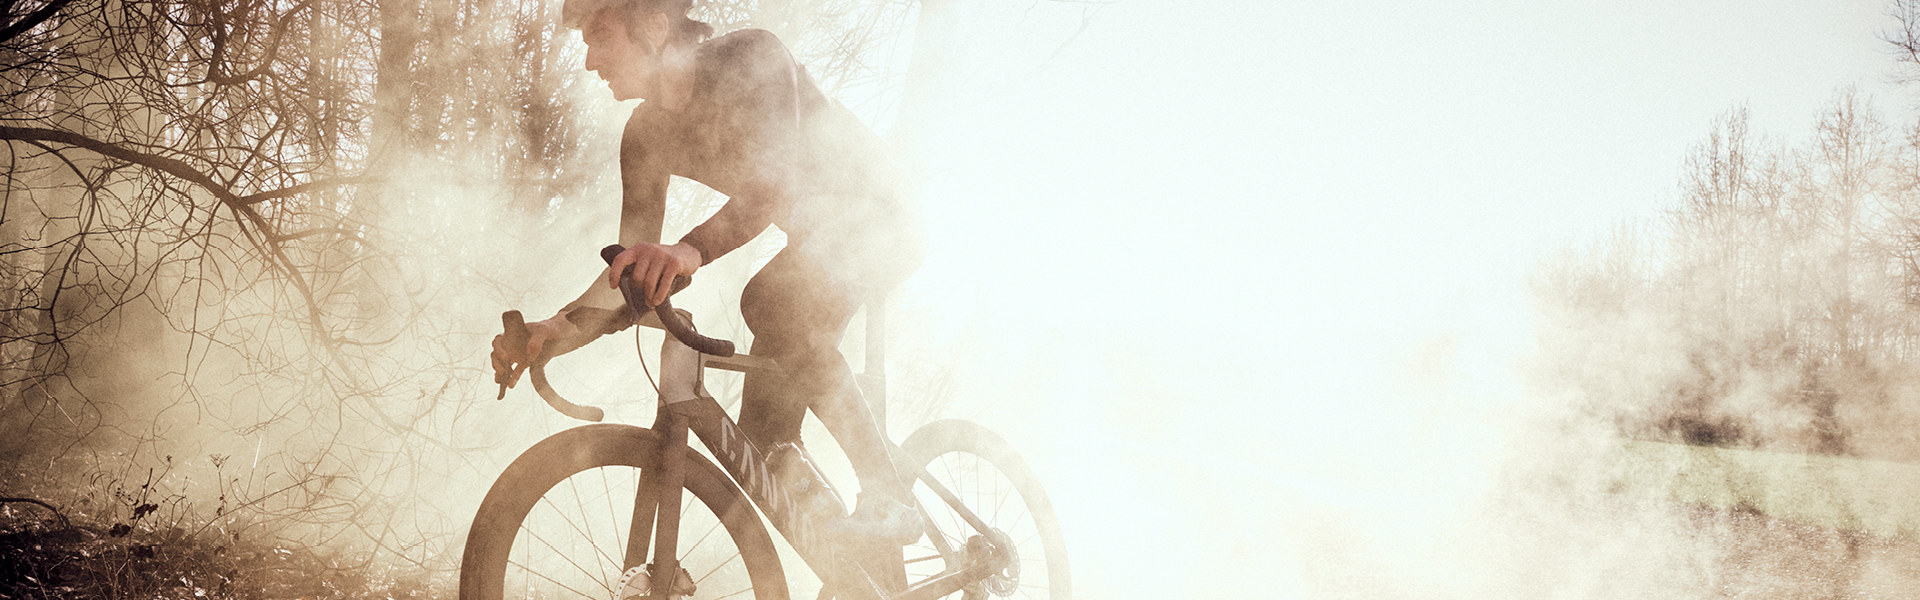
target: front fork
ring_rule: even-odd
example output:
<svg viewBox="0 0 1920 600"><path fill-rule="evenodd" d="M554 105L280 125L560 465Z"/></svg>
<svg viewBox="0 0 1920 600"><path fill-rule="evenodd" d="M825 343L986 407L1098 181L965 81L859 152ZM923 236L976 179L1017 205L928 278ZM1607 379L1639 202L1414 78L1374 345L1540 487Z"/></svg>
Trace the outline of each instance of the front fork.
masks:
<svg viewBox="0 0 1920 600"><path fill-rule="evenodd" d="M682 478L687 465L683 453L688 452L689 417L678 415L672 405L709 397L701 383L705 357L692 349L669 340L662 346L660 396L654 429L662 433L654 468L644 469L639 482L624 563L625 572L646 574L646 584L630 591L622 586L621 598L644 595L649 598L668 599L687 597L695 594L694 584L679 565L677 544L683 491ZM892 595L881 591L882 586L857 568L845 580L851 587L827 585L822 593L838 588L848 597L871 597L939 598L959 590L1005 568L1011 559L1005 552L984 539L974 535L964 553L973 557L966 568L934 578ZM907 461L903 470L917 479L925 478L934 494L953 506L964 506L954 494L923 474L920 465ZM983 534L994 531L969 511L960 512L961 519ZM949 555L958 549L946 548L945 540L934 541ZM646 564L651 540L653 564ZM896 581L890 587L897 589L906 582Z"/></svg>
<svg viewBox="0 0 1920 600"><path fill-rule="evenodd" d="M671 340L662 347L660 394L654 429L662 433L654 467L643 471L638 486L623 568L630 577L642 566L649 581L646 594L649 598L668 599L689 596L694 593L693 585L679 564L677 547L683 488L682 479L686 464L681 454L687 451L689 429L685 420L670 409L671 405L708 396L700 381L703 367L701 354ZM653 564L646 565L650 539L652 543Z"/></svg>

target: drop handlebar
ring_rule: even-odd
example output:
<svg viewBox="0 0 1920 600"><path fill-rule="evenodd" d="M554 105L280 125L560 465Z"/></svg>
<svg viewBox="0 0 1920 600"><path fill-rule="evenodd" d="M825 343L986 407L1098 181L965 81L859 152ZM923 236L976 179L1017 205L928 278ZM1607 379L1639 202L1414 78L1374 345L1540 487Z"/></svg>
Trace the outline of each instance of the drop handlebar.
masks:
<svg viewBox="0 0 1920 600"><path fill-rule="evenodd" d="M558 395L551 387L544 372L544 365L551 356L547 350L543 349L540 356L533 358L528 366L528 376L536 391L553 409L567 416L586 421L597 422L604 418L604 411L597 407L579 405L571 402ZM526 328L522 314L516 310L511 310L502 314L506 340L519 340L523 348L530 335ZM502 381L500 394L503 398L507 384Z"/></svg>
<svg viewBox="0 0 1920 600"><path fill-rule="evenodd" d="M735 356L735 346L731 341L704 336L696 331L685 314L672 308L670 299L648 309L644 296L629 276L630 269L620 277L620 288L636 325L649 310L659 319L663 328L682 343L701 353L721 357ZM545 362L552 357L549 345L539 356L532 359L527 367L527 374L538 394L555 410L567 416L581 420L597 422L604 418L604 411L597 407L578 405L563 398L555 392L549 383L544 371ZM502 313L505 343L524 347L530 337L522 314L515 309ZM625 248L616 244L601 249L602 259L610 263ZM690 279L683 276L675 279L672 292L677 292L690 284ZM507 379L501 379L499 396L503 398L508 384Z"/></svg>
<svg viewBox="0 0 1920 600"><path fill-rule="evenodd" d="M683 314L674 310L669 298L650 308L659 319L664 329L682 343L701 353L721 357L732 357L735 353L735 346L731 341L713 338L699 334ZM648 310L644 296L628 274L632 271L630 266L626 273L622 273L618 280L623 295L636 320ZM599 252L604 261L611 263L625 248L615 243L604 248ZM690 278L683 276L675 277L672 292L677 292L690 284Z"/></svg>

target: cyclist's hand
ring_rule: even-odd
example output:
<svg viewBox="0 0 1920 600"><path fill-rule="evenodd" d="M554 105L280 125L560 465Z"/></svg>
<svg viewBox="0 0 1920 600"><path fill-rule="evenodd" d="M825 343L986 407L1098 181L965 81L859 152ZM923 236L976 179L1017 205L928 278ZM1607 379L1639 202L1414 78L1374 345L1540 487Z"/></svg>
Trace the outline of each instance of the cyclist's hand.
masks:
<svg viewBox="0 0 1920 600"><path fill-rule="evenodd" d="M671 245L640 243L627 248L609 263L608 287L618 288L619 283L618 276L632 266L632 279L637 283L649 306L656 306L664 302L671 291L674 279L681 276L692 276L703 262L699 251L684 243Z"/></svg>
<svg viewBox="0 0 1920 600"><path fill-rule="evenodd" d="M578 327L563 317L557 316L546 320L526 323L529 336L524 346L515 348L508 344L504 335L496 335L492 342L491 362L495 373L495 381L510 387L516 384L522 372L536 360L544 360L542 352L550 341L569 338L579 333Z"/></svg>

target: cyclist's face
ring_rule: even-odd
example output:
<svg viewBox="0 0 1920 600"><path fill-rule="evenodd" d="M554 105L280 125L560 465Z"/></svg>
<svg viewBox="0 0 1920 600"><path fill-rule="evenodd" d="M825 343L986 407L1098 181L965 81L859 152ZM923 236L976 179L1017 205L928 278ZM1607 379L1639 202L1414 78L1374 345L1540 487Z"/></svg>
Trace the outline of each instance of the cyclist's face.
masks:
<svg viewBox="0 0 1920 600"><path fill-rule="evenodd" d="M640 27L641 37L650 39L634 39L634 30L613 10L601 10L583 30L583 39L588 47L585 68L608 82L609 89L617 99L624 100L647 97L652 92L651 88L659 68L659 40L653 38L651 27ZM654 15L648 15L644 20L650 21Z"/></svg>

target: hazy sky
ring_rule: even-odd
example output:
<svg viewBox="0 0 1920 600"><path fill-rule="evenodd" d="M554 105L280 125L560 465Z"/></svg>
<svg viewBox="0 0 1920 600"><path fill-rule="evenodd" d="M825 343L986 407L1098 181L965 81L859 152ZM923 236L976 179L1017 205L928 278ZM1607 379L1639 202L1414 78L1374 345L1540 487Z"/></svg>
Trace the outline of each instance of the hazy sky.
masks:
<svg viewBox="0 0 1920 600"><path fill-rule="evenodd" d="M1110 4L1057 56L1046 55L1078 25L1076 4L1044 3L1031 13L978 2L970 50L982 65L958 81L943 178L932 182L926 202L941 254L926 278L978 280L981 269L1004 273L1020 298L1053 330L1112 336L1115 322L1141 320L1148 305L1181 309L1180 330L1153 334L1215 336L1242 353L1330 362L1304 375L1352 376L1378 366L1361 363L1449 337L1465 352L1519 352L1527 336L1524 280L1538 262L1629 220L1651 221L1674 195L1683 159L1717 116L1742 103L1751 109L1756 132L1788 140L1804 139L1818 111L1844 86L1857 85L1897 124L1913 96L1888 82L1895 65L1878 35L1893 23L1879 2L1604 2L1209 3L1131 0Z"/></svg>
<svg viewBox="0 0 1920 600"><path fill-rule="evenodd" d="M1744 103L1757 133L1797 143L1841 87L1859 86L1894 124L1907 123L1912 94L1888 82L1895 63L1878 35L1893 24L1881 2L1190 2L1124 0L1103 8L1064 51L1047 57L1078 25L1076 4L979 3L969 43L976 64L957 81L941 166L926 198L936 253L913 286L953 298L953 309L994 315L982 338L1022 343L981 352L962 397L1014 405L991 423L1070 446L1041 452L1078 508L1067 520L1089 588L1098 597L1191 593L1194 580L1216 581L1228 564L1265 560L1292 565L1302 542L1284 521L1350 514L1361 539L1372 523L1444 522L1491 486L1516 423L1501 416L1529 402L1514 370L1532 337L1525 281L1538 263L1628 221L1652 222L1675 193L1684 157L1720 114ZM1244 514L1198 497L1323 506L1228 527L1206 520ZM1172 548L1196 561L1174 569L1145 569L1143 547ZM1151 523L1161 535L1108 527L1114 522ZM1419 571L1409 564L1380 557L1389 573ZM1096 494L1117 492L1131 501L1100 503Z"/></svg>
<svg viewBox="0 0 1920 600"><path fill-rule="evenodd" d="M1525 415L1549 400L1530 397L1518 374L1534 334L1525 283L1540 263L1626 222L1653 222L1673 196L1687 152L1729 108L1748 106L1756 133L1797 143L1840 88L1852 85L1872 96L1891 124L1910 123L1912 93L1887 83L1896 66L1877 35L1893 24L1881 2L1214 2L1122 0L1101 6L1078 34L1086 3L1024 0L955 0L965 7L961 49L930 131L932 175L921 198L933 247L894 311L896 403L932 370L945 377L946 415L973 418L1006 435L1035 463L1062 512L1082 597L1297 597L1336 589L1344 597L1546 597L1512 583L1515 558L1485 551L1518 522L1488 504L1516 456L1540 450ZM1617 523L1568 521L1568 527L1612 528ZM1578 580L1580 574L1547 573L1547 581Z"/></svg>

